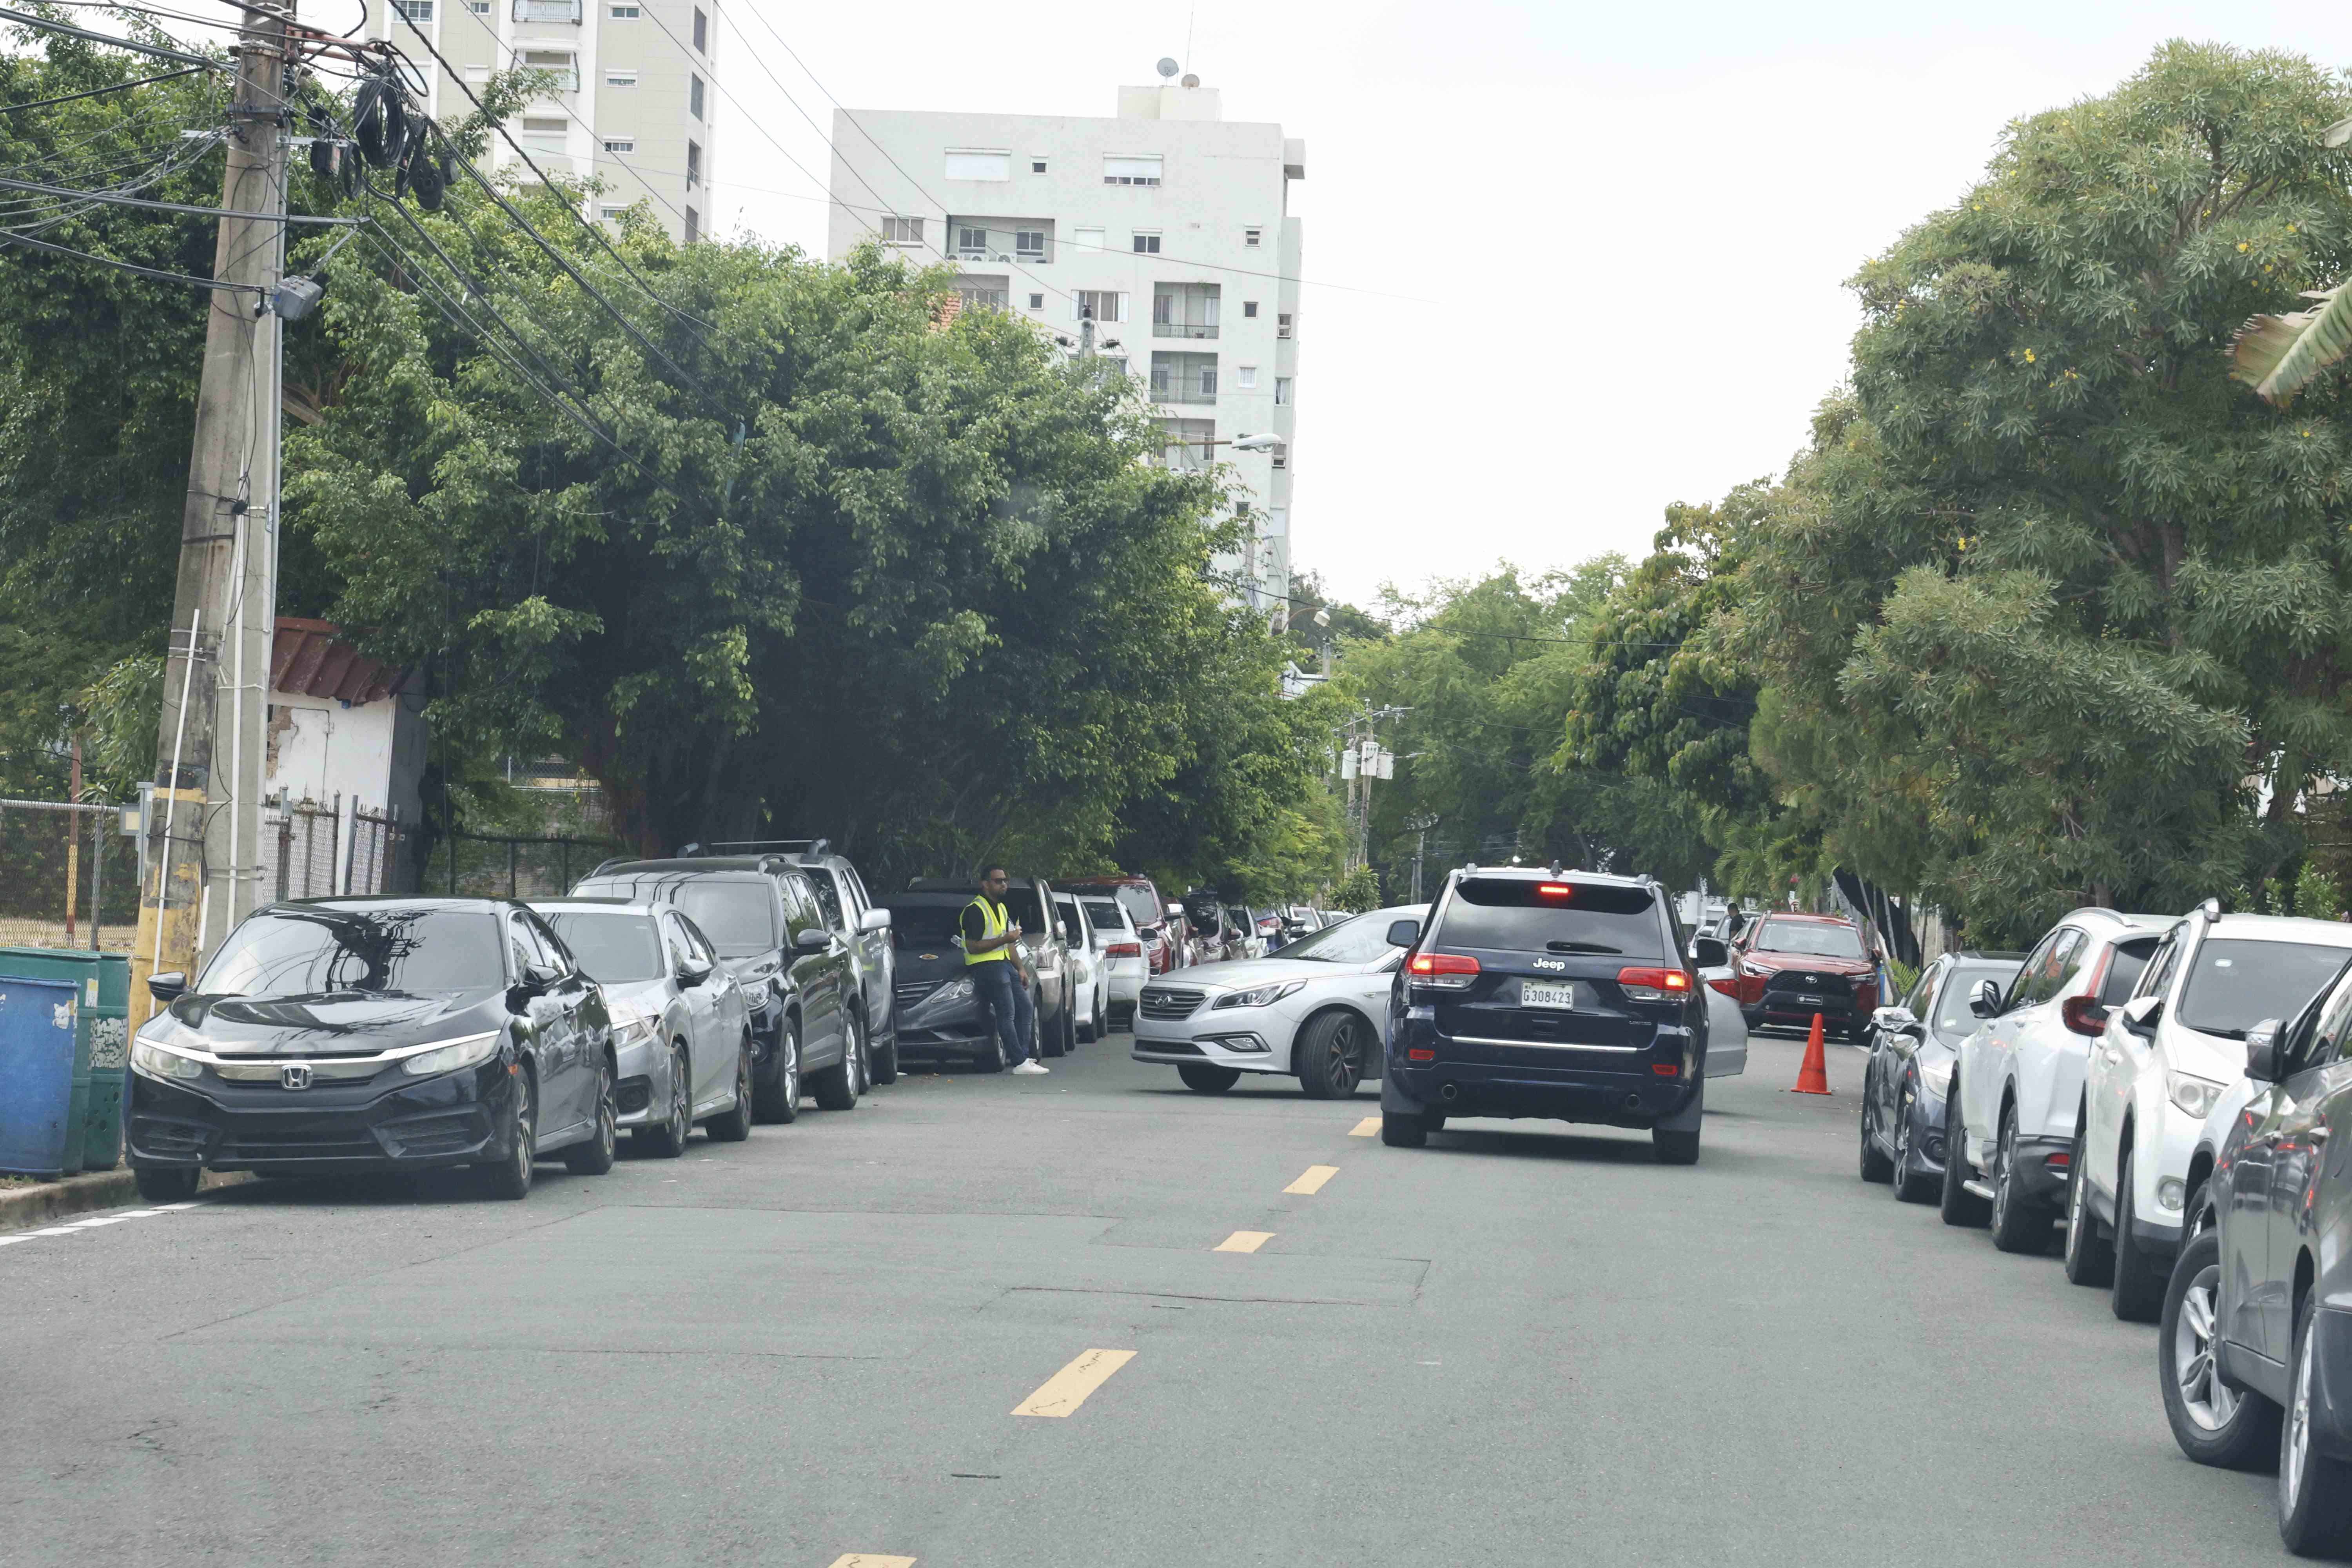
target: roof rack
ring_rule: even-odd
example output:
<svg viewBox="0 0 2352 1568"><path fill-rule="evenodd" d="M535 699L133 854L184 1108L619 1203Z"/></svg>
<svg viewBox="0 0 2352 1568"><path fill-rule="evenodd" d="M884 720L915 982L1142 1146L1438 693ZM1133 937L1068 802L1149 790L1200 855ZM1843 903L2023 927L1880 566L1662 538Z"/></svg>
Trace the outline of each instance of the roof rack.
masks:
<svg viewBox="0 0 2352 1568"><path fill-rule="evenodd" d="M821 858L829 849L829 839L814 838L701 842L690 843L678 849L677 858L683 858L724 855L753 855L773 852L812 858Z"/></svg>

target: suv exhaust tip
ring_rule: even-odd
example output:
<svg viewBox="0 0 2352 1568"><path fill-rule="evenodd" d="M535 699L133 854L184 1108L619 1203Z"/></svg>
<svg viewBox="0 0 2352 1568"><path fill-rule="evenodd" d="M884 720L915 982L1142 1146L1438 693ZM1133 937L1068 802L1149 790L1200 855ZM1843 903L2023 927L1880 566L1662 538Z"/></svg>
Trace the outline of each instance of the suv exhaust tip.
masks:
<svg viewBox="0 0 2352 1568"><path fill-rule="evenodd" d="M1457 1085L1449 1081L1442 1086L1439 1092L1441 1100L1450 1103L1458 1100L1460 1091Z"/></svg>

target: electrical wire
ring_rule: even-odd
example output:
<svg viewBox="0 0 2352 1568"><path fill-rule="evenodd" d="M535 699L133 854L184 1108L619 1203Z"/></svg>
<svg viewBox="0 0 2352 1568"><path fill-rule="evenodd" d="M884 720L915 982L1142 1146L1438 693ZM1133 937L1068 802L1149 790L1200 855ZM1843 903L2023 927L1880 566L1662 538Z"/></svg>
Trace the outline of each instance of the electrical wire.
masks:
<svg viewBox="0 0 2352 1568"><path fill-rule="evenodd" d="M268 290L257 285L236 283L152 268L93 253L75 249L10 230L0 230L0 245L21 246L73 258L93 262L154 279L181 283L214 290L266 294Z"/></svg>
<svg viewBox="0 0 2352 1568"><path fill-rule="evenodd" d="M207 69L226 71L230 68L227 62L121 37L82 29L24 13L0 8L0 19L81 39L104 46L122 48Z"/></svg>
<svg viewBox="0 0 2352 1568"><path fill-rule="evenodd" d="M187 67L181 69L26 103L0 105L0 112L13 113L29 110L45 108L192 75L205 68Z"/></svg>
<svg viewBox="0 0 2352 1568"><path fill-rule="evenodd" d="M363 220L333 216L230 210L210 205L158 201L0 177L0 189L5 189L79 197L89 202L216 217L335 226L356 225Z"/></svg>

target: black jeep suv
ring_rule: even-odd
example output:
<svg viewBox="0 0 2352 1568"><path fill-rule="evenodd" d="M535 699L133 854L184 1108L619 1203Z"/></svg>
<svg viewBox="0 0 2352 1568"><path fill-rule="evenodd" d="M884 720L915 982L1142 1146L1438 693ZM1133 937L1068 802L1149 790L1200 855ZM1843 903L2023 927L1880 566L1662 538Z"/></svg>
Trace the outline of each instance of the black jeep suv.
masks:
<svg viewBox="0 0 2352 1568"><path fill-rule="evenodd" d="M1668 898L1652 879L1508 868L1468 868L1452 873L1426 922L1396 921L1388 940L1411 949L1392 984L1381 1099L1383 1142L1417 1148L1452 1115L1546 1118L1649 1129L1660 1162L1692 1164L1698 1157L1707 1035L1707 1005L1694 969L1725 962L1721 942L1699 938L1685 957L1685 940Z"/></svg>

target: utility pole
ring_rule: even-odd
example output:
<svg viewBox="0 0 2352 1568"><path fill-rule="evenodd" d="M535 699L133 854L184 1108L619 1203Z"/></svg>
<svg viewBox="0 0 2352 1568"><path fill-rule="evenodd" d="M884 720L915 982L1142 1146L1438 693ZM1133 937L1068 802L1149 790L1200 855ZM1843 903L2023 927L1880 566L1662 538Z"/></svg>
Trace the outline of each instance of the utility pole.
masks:
<svg viewBox="0 0 2352 1568"><path fill-rule="evenodd" d="M279 489L280 321L271 306L283 268L286 236L289 2L285 7L246 3L229 123L214 278L226 287L208 292L206 335L159 731L159 778L148 825L154 879L142 889L133 979L160 971L191 971L253 904L258 876L265 689L274 624Z"/></svg>

